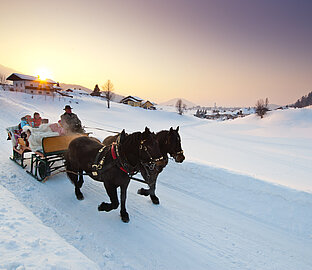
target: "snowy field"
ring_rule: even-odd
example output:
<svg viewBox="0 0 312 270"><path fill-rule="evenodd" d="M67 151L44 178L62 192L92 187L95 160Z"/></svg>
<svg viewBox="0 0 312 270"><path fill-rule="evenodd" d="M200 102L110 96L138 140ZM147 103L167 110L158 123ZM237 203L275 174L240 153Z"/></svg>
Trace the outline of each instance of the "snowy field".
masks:
<svg viewBox="0 0 312 270"><path fill-rule="evenodd" d="M104 101L96 98L78 96L69 103L69 99L27 95L21 93L0 91L0 228L0 269L180 269L211 269L215 270L240 269L312 269L312 108L270 112L263 120L254 115L231 121L217 122L201 119L188 115L180 116L176 113L164 110L150 111L115 103L108 110ZM186 159L181 165L171 161L159 177L156 192L160 200L160 205L153 205L149 199L136 193L144 184L132 181L128 189L127 208L131 220L127 225L121 222L118 210L107 213L97 211L98 203L109 200L102 185L85 176L85 183L82 189L86 200L76 201L73 186L63 173L50 178L46 183L37 182L21 168L8 159L12 151L11 142L6 140L7 136L5 127L18 124L21 116L37 111L52 123L58 120L66 104L70 104L93 136L102 139L111 134L95 128L118 131L125 127L127 132L142 131L146 125L154 131L179 126Z"/></svg>

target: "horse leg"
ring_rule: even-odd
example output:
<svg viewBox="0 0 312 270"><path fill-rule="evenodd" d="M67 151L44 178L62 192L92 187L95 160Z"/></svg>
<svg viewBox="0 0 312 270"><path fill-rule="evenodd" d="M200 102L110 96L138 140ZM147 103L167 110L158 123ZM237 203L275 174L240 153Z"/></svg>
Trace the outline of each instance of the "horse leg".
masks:
<svg viewBox="0 0 312 270"><path fill-rule="evenodd" d="M154 183L149 186L150 188L149 193L150 191L150 197L154 205L155 204L159 204L159 198L155 195L156 183L155 181Z"/></svg>
<svg viewBox="0 0 312 270"><path fill-rule="evenodd" d="M149 189L146 189L142 188L137 191L138 194L145 196L150 196L151 199L154 204L159 204L159 199L155 194L155 192L156 184L151 184L153 185L149 185Z"/></svg>
<svg viewBox="0 0 312 270"><path fill-rule="evenodd" d="M79 170L79 180L77 181L77 185L75 185L75 193L78 200L83 200L84 198L84 197L81 191L80 190L80 189L82 186L84 182L83 177L83 171L81 170Z"/></svg>
<svg viewBox="0 0 312 270"><path fill-rule="evenodd" d="M146 189L142 188L138 190L137 193L137 194L145 196L149 196L150 194L150 189Z"/></svg>
<svg viewBox="0 0 312 270"><path fill-rule="evenodd" d="M141 174L143 177L143 178L147 184L152 180L150 178L151 176L145 167L141 172ZM145 196L149 196L150 194L150 189L146 189L142 188L138 190L137 193L138 194Z"/></svg>
<svg viewBox="0 0 312 270"><path fill-rule="evenodd" d="M80 190L80 189L83 183L82 175L79 175L79 182L78 179L78 170L72 169L69 163L68 162L66 168L67 170L67 175L71 182L74 184L75 188L75 194L77 199L79 200L83 200L85 198ZM71 171L75 173L68 172ZM80 174L80 171L79 172Z"/></svg>
<svg viewBox="0 0 312 270"><path fill-rule="evenodd" d="M129 222L129 215L126 210L126 204L127 190L129 182L128 180L128 182L121 186L120 187L120 193L121 207L120 214L122 221L126 223Z"/></svg>
<svg viewBox="0 0 312 270"><path fill-rule="evenodd" d="M158 176L158 173L154 175L153 174L152 178L148 179L152 182L147 184L149 185L149 189L146 189L142 188L137 191L138 194L145 196L150 196L151 199L154 204L159 204L159 200L157 196L155 194L156 185L156 181Z"/></svg>
<svg viewBox="0 0 312 270"><path fill-rule="evenodd" d="M111 203L107 203L103 202L98 206L98 211L104 211L108 212L114 209L117 209L119 205L119 203L117 193L117 187L111 184L104 182L104 186L109 197L110 197Z"/></svg>

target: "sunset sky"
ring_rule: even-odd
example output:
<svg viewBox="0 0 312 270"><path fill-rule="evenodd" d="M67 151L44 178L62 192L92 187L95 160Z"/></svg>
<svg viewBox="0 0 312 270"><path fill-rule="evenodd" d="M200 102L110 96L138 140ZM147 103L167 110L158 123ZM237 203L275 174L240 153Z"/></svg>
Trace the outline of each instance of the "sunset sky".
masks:
<svg viewBox="0 0 312 270"><path fill-rule="evenodd" d="M0 24L1 41L0 46L0 64L30 75L35 75L41 69L46 69L55 81L79 84L93 89L95 84L103 85L109 78L113 83L117 93L124 95L134 95L157 102L165 101L180 96L200 105L213 105L215 101L219 106L253 106L259 98L269 98L270 102L281 105L292 103L312 90L312 1L292 0L189 0L121 1L91 0L87 1L75 0L56 0L52 1L36 0L20 1L1 1Z"/></svg>

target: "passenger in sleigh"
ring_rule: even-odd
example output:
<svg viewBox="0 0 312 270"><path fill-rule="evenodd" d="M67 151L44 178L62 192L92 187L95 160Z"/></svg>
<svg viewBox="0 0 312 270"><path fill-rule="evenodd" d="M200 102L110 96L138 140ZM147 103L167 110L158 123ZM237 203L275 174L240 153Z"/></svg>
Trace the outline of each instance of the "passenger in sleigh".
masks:
<svg viewBox="0 0 312 270"><path fill-rule="evenodd" d="M58 123L54 123L49 125L50 129L54 132L56 132L61 136L66 134L64 129L61 124L61 120L59 120Z"/></svg>
<svg viewBox="0 0 312 270"><path fill-rule="evenodd" d="M24 126L28 125L28 126L30 125L30 121L31 117L30 115L27 115L21 118L20 126L22 130Z"/></svg>
<svg viewBox="0 0 312 270"><path fill-rule="evenodd" d="M29 123L30 115L27 115L21 118L21 122L18 124L18 128L14 130L13 129L13 134L16 148L18 145L18 139L21 138L22 132L23 132L23 128L24 126L28 126L30 125ZM12 136L12 134L8 133L8 137Z"/></svg>
<svg viewBox="0 0 312 270"><path fill-rule="evenodd" d="M29 147L29 143L27 139L27 134L23 132L22 131L21 137L17 139L17 144L16 149L18 150L22 150Z"/></svg>
<svg viewBox="0 0 312 270"><path fill-rule="evenodd" d="M37 128L42 124L42 118L41 118L39 113L37 112L35 112L33 118L31 120L31 126Z"/></svg>
<svg viewBox="0 0 312 270"><path fill-rule="evenodd" d="M46 137L49 137L63 135L60 131L56 131L55 126L56 124L42 124L37 128L36 128L28 126L24 126L23 131L27 135L27 139L29 143L29 147L33 152L40 151L42 148L42 139Z"/></svg>
<svg viewBox="0 0 312 270"><path fill-rule="evenodd" d="M23 149L29 146L28 140L27 139L27 135L25 131L29 126L29 129L32 125L33 127L40 128L39 127L41 123L41 119L39 113L35 113L33 118L32 119L30 115L27 115L21 118L21 122L16 126L6 128L6 129L8 133L8 140L12 140L12 144L15 149L18 150ZM58 133L53 133L58 135L60 134Z"/></svg>

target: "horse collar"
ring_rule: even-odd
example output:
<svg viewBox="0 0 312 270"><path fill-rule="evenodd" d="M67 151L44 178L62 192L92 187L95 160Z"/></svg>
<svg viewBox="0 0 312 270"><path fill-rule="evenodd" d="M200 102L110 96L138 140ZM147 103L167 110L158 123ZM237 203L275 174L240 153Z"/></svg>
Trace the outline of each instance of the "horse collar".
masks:
<svg viewBox="0 0 312 270"><path fill-rule="evenodd" d="M92 164L92 174L93 176L97 176L98 175L98 171L100 171L103 167L105 160L107 152L107 150L106 146L103 146L98 152L96 156L94 164ZM103 151L105 151L102 158L100 160L100 155L101 155Z"/></svg>
<svg viewBox="0 0 312 270"><path fill-rule="evenodd" d="M118 148L117 144L112 144L111 149L111 153L114 160L117 160L117 156L119 157ZM128 171L125 169L124 169L120 161L120 157L119 160L119 162L121 165L119 168L119 169L128 174ZM116 150L115 152L115 147L116 149ZM116 153L117 151L117 154L117 155L116 155Z"/></svg>

